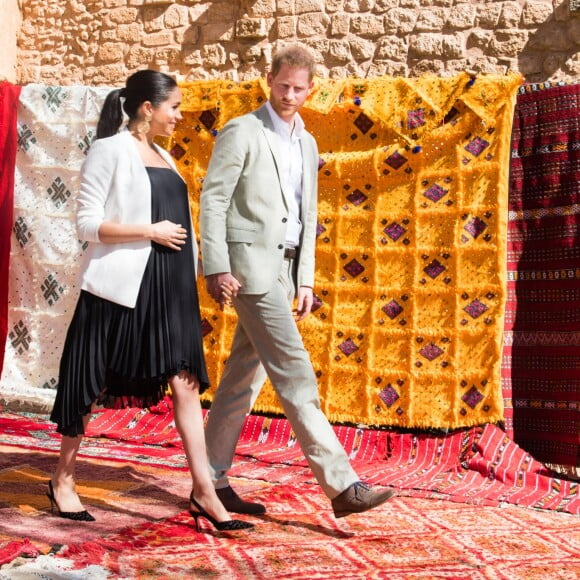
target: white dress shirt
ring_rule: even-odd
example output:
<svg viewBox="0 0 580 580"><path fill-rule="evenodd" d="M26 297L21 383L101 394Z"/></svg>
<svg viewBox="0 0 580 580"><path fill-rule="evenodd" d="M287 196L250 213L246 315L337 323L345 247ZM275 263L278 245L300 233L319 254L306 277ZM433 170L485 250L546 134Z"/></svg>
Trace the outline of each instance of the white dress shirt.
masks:
<svg viewBox="0 0 580 580"><path fill-rule="evenodd" d="M303 164L300 140L304 129L304 122L297 113L294 117L294 127L291 131L291 126L278 115L268 101L266 107L269 113L279 140L281 159L280 177L282 186L288 200L290 200L286 241L286 247L295 248L299 245L302 224L300 220L300 212L302 197L302 180Z"/></svg>

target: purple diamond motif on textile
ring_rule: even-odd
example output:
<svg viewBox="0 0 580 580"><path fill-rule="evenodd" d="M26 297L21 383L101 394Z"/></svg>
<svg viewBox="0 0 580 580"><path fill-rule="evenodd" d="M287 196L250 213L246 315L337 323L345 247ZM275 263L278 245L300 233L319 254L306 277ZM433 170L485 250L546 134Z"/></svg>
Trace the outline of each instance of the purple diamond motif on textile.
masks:
<svg viewBox="0 0 580 580"><path fill-rule="evenodd" d="M445 267L437 260L433 260L423 271L434 280L438 276L444 271L445 271Z"/></svg>
<svg viewBox="0 0 580 580"><path fill-rule="evenodd" d="M212 128L215 122L216 118L213 112L208 110L206 110L200 115L199 119L202 124L209 130Z"/></svg>
<svg viewBox="0 0 580 580"><path fill-rule="evenodd" d="M389 384L379 393L379 397L385 404L389 408L399 399L399 395L395 389Z"/></svg>
<svg viewBox="0 0 580 580"><path fill-rule="evenodd" d="M365 268L355 259L354 259L344 266L344 268L353 278L357 276L364 271Z"/></svg>
<svg viewBox="0 0 580 580"><path fill-rule="evenodd" d="M383 230L385 234L387 234L393 241L397 241L407 230L397 223L393 223Z"/></svg>
<svg viewBox="0 0 580 580"><path fill-rule="evenodd" d="M184 148L180 145L176 143L171 150L170 153L174 159L178 160L181 159L186 152Z"/></svg>
<svg viewBox="0 0 580 580"><path fill-rule="evenodd" d="M462 396L462 400L473 409L477 406L477 405L483 398L483 396L478 390L475 386L472 386L470 390Z"/></svg>
<svg viewBox="0 0 580 580"><path fill-rule="evenodd" d="M318 170L320 170L326 163L326 161L321 157L319 157L318 164Z"/></svg>
<svg viewBox="0 0 580 580"><path fill-rule="evenodd" d="M316 234L317 238L319 236L326 231L326 229L322 224L318 223L317 226L316 230Z"/></svg>
<svg viewBox="0 0 580 580"><path fill-rule="evenodd" d="M435 184L429 188L425 191L423 195L429 199L434 202L438 202L442 198L448 193L448 190L442 187L437 184Z"/></svg>
<svg viewBox="0 0 580 580"><path fill-rule="evenodd" d="M481 152L485 150L490 144L489 142L485 140L480 137L476 137L469 143L464 148L472 154L472 155L477 156L481 154Z"/></svg>
<svg viewBox="0 0 580 580"><path fill-rule="evenodd" d="M213 327L212 326L207 319L203 319L201 326L202 337L204 337L208 334L213 331Z"/></svg>
<svg viewBox="0 0 580 580"><path fill-rule="evenodd" d="M487 227L487 225L484 221L477 217L474 217L471 221L464 226L464 229L471 234L473 238L477 238Z"/></svg>
<svg viewBox="0 0 580 580"><path fill-rule="evenodd" d="M466 312L473 318L475 319L488 310L488 307L483 303L477 299L475 299L468 305L463 309Z"/></svg>
<svg viewBox="0 0 580 580"><path fill-rule="evenodd" d="M353 353L359 349L359 347L351 340L353 339L348 338L348 339L341 343L338 347L346 356L349 356Z"/></svg>
<svg viewBox="0 0 580 580"><path fill-rule="evenodd" d="M313 303L311 308L311 312L315 312L317 310L323 305L323 301L315 294L313 296Z"/></svg>
<svg viewBox="0 0 580 580"><path fill-rule="evenodd" d="M422 348L419 352L423 357L431 361L440 356L444 352L441 348L434 344L430 343Z"/></svg>
<svg viewBox="0 0 580 580"><path fill-rule="evenodd" d="M403 311L403 307L394 300L391 300L390 302L382 307L382 311L391 319L395 318Z"/></svg>
<svg viewBox="0 0 580 580"><path fill-rule="evenodd" d="M360 113L358 117L354 121L355 126L364 134L365 134L371 129L374 124L372 120L367 116L364 113Z"/></svg>
<svg viewBox="0 0 580 580"><path fill-rule="evenodd" d="M409 129L417 128L425 124L425 109L417 109L415 110L408 111L408 119L407 124Z"/></svg>
<svg viewBox="0 0 580 580"><path fill-rule="evenodd" d="M389 166L396 170L405 164L408 160L404 156L397 152L395 152L388 157L385 161Z"/></svg>
<svg viewBox="0 0 580 580"><path fill-rule="evenodd" d="M359 205L368 199L368 197L361 191L359 189L355 189L354 191L347 196L347 198L353 205L357 206Z"/></svg>

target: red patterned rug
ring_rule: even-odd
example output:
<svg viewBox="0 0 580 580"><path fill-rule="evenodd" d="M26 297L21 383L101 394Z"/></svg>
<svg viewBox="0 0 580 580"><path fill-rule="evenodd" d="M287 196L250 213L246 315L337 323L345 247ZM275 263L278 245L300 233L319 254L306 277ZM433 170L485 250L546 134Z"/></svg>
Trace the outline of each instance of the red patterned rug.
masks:
<svg viewBox="0 0 580 580"><path fill-rule="evenodd" d="M578 485L549 477L549 472L494 428L472 429L443 437L337 427L337 433L363 479L395 486L399 497L368 513L335 521L327 499L313 480L286 420L252 416L247 418L236 458L234 486L243 494L266 504L268 515L253 519L257 528L249 533L219 533L207 526L198 534L186 510L190 483L168 402L151 413L134 410L98 412L83 446L78 467L79 490L97 521L89 526L50 516L45 484L57 458L58 438L46 417L0 412L0 566L0 580L37 577L87 579L114 578L192 578L215 576L222 578L343 578L572 579L580 572L580 520L572 514L578 513ZM519 506L543 507L532 511Z"/></svg>
<svg viewBox="0 0 580 580"><path fill-rule="evenodd" d="M509 202L508 241L508 276L503 376L504 398L507 404L506 416L510 421L513 414L513 440L539 460L571 474L580 467L580 231L580 85L525 85L520 89L514 115Z"/></svg>
<svg viewBox="0 0 580 580"><path fill-rule="evenodd" d="M328 510L328 502L317 486L269 485L259 496L271 508L267 516L253 519L258 526L251 532L226 535L213 532L199 534L195 532L187 515L182 513L159 524L149 524L93 542L67 547L61 555L74 561L77 566L100 564L119 576L132 578L149 577L163 578L215 576L230 579L261 578L387 578L392 579L418 577L488 578L491 570L502 571L502 578L546 578L546 571L559 571L561 579L580 571L580 560L574 555L575 541L553 541L552 537L563 531L555 528L556 520L533 512L512 509L502 513L496 508L465 509L455 504L407 498L397 499L371 513L336 521ZM570 532L579 533L580 525L570 521Z"/></svg>
<svg viewBox="0 0 580 580"><path fill-rule="evenodd" d="M305 484L291 485L267 484L254 496L268 505L268 514L251 520L257 525L251 532L219 533L207 526L198 534L186 511L162 520L144 523L85 542L75 542L72 532L70 543L52 556L42 556L31 562L21 560L14 566L0 570L14 580L14 573L50 578L49 572L60 571L58 578L91 579L110 578L133 579L176 579L213 577L231 580L289 578L299 579L346 578L402 580L444 578L477 580L504 579L517 580L576 579L580 573L578 550L580 522L569 514L531 510L510 506L504 508L462 505L458 503L405 497L399 497L368 513L335 521L319 487Z"/></svg>
<svg viewBox="0 0 580 580"><path fill-rule="evenodd" d="M490 424L446 434L420 434L342 426L333 427L362 479L372 484L393 486L404 496L446 499L467 504L500 505L505 503L580 514L579 483L557 476L514 443L497 427ZM152 412L133 409L97 412L80 453L85 458L104 458L130 465L162 466L184 470L186 466L179 438L174 425L170 398L166 400ZM282 484L315 483L287 419L250 415L245 422L236 452L236 460L231 476ZM59 437L45 417L20 415L0 412L0 445L24 445L29 449L58 451Z"/></svg>

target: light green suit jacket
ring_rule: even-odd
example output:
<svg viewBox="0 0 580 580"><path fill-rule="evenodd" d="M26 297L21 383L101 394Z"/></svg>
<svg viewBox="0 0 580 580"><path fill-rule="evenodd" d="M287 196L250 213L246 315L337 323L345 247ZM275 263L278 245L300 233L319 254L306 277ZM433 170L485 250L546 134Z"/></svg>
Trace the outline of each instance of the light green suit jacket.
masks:
<svg viewBox="0 0 580 580"><path fill-rule="evenodd" d="M205 276L229 271L241 284L240 293L261 294L270 291L282 267L289 209L287 196L294 193L283 191L279 175L280 155L277 145L277 137L268 110L263 105L260 109L229 121L218 134L201 193L200 214L200 228L203 271ZM317 220L317 187L318 153L315 139L305 131L301 138L303 169L301 216L302 226L296 278L297 286L314 286L314 262Z"/></svg>

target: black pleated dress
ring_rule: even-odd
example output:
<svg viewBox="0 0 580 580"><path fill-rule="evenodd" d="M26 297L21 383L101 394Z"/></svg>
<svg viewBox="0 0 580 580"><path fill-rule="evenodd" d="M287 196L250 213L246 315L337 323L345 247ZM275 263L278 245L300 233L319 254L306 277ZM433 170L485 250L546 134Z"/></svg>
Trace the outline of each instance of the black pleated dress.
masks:
<svg viewBox="0 0 580 580"><path fill-rule="evenodd" d="M96 401L108 408L147 407L157 404L165 395L169 378L184 369L198 378L201 394L209 385L203 350L199 306L192 250L192 232L188 232L187 242L179 252L154 243L141 285L135 308L127 308L82 290L66 338L60 365L58 388L51 416L61 434L73 437L83 433L83 416L90 412L91 405ZM172 170L167 168L147 167L151 185L152 223L167 220L183 224L190 223L186 183Z"/></svg>

